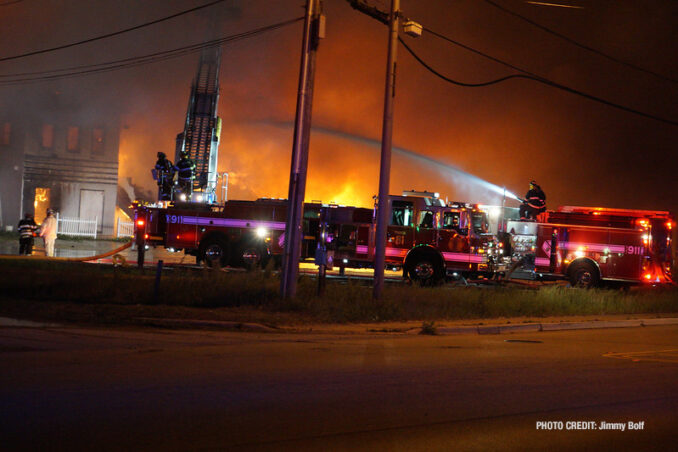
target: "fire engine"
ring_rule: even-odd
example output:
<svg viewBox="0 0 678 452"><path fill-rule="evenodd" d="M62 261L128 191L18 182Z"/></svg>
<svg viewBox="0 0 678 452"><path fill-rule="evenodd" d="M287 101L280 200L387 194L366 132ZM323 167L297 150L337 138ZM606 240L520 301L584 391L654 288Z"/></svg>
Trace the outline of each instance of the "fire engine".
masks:
<svg viewBox="0 0 678 452"><path fill-rule="evenodd" d="M449 274L489 274L494 271L492 250L497 243L493 234L489 233L487 214L476 206L460 202L446 203L436 193L407 191L400 195L389 195L390 207L385 258L387 264L396 268L402 268L404 277L426 283L439 281ZM374 261L375 245L375 210L360 208L329 208L322 218L322 224L326 224L328 234L324 239L334 254L334 264L340 267L370 267Z"/></svg>
<svg viewBox="0 0 678 452"><path fill-rule="evenodd" d="M506 221L503 242L506 246L507 254L513 256L513 262L523 264L518 273L531 275L531 279L539 277L557 277L569 279L573 286L592 287L605 282L611 283L630 284L643 282L656 284L673 283L672 268L672 232L675 222L670 212L638 210L565 206L539 215L536 222Z"/></svg>
<svg viewBox="0 0 678 452"><path fill-rule="evenodd" d="M388 265L402 269L405 278L425 284L441 282L446 277L518 278L527 279L568 279L574 286L593 287L603 282L632 283L672 283L672 230L675 223L669 212L579 207L564 207L538 215L537 221L500 220L497 233L490 230L487 212L478 206L459 202L447 203L433 193L411 191L390 196L389 224L387 230L386 261ZM221 205L179 202L156 206L138 206L136 210L136 240L142 262L145 245L160 246L195 256L198 263L204 262L209 265L248 267L265 264L271 259L278 260L282 253L287 212L287 200L261 198L255 201L228 201ZM372 267L375 250L375 209L314 203L304 205L302 259L313 257L318 249L327 249L330 258L326 265L342 268Z"/></svg>
<svg viewBox="0 0 678 452"><path fill-rule="evenodd" d="M195 256L198 263L226 266L246 266L264 265L271 259L277 259L282 255L287 212L287 201L263 198L255 201L226 201L223 205L181 202L167 203L151 206L137 205L135 214L136 236L140 263L146 246L160 246ZM494 259L497 242L488 229L487 214L475 206L462 203L446 203L434 193L410 191L398 196L390 196L390 222L387 231L386 262L393 267L402 268L405 277L425 283L440 281L448 274L479 274L488 275L494 272ZM316 248L328 248L330 258L329 266L336 265L341 269L348 267L369 267L373 265L375 249L375 210L358 207L305 203L302 227L304 234L302 258L314 257Z"/></svg>
<svg viewBox="0 0 678 452"><path fill-rule="evenodd" d="M173 251L183 251L187 254L195 256L197 263L204 262L209 265L248 267L266 263L271 258L280 256L283 250L287 213L287 200L261 198L255 201L228 201L221 205L185 202L161 203L149 206L137 205L135 209L135 235L138 248L140 262L143 262L143 254L146 246L161 246ZM320 204L306 204L304 217L305 247L312 248L315 243L319 220ZM304 256L308 255L310 251L305 251Z"/></svg>

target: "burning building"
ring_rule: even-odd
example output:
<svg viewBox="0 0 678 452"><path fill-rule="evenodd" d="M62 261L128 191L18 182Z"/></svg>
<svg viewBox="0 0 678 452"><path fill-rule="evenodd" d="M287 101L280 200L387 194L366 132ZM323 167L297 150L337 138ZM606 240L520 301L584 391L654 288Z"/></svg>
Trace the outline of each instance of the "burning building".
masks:
<svg viewBox="0 0 678 452"><path fill-rule="evenodd" d="M34 213L38 223L45 217L47 208L53 208L63 217L97 221L97 234L114 235L118 174L118 157L120 121L107 115L106 119L71 99L66 99L59 91L48 93L43 110L29 109L25 111L6 109L0 116L0 224L4 231L13 227L26 212Z"/></svg>

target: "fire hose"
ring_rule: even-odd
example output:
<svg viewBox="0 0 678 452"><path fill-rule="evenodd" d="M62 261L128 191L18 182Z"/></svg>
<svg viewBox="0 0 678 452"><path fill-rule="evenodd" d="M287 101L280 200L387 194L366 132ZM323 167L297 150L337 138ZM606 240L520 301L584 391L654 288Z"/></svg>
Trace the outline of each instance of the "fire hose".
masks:
<svg viewBox="0 0 678 452"><path fill-rule="evenodd" d="M69 258L63 257L51 257L47 259L60 261L65 262L85 262L105 258L113 255L114 264L124 264L125 260L123 256L119 256L118 253L132 246L134 240L131 240L120 247L113 250L100 254L94 256L80 257L73 257ZM4 256L2 257L19 258L25 258L22 256Z"/></svg>
<svg viewBox="0 0 678 452"><path fill-rule="evenodd" d="M76 258L54 258L61 261L78 262L84 262L104 258L110 256L114 256L114 264L115 262L115 255L124 250L132 246L134 240L130 240L130 241L120 247L110 251L98 255L86 257ZM122 259L121 263L124 262L124 258L120 256Z"/></svg>

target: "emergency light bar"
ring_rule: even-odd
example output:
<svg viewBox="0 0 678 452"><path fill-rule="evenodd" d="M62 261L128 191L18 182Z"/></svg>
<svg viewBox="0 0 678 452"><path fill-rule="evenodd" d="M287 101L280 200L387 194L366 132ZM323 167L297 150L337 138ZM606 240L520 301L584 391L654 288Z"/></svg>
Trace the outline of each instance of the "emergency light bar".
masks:
<svg viewBox="0 0 678 452"><path fill-rule="evenodd" d="M439 198L440 196L441 195L437 192L419 191L413 190L409 190L411 191L404 191L402 192L402 196L423 197L435 198Z"/></svg>

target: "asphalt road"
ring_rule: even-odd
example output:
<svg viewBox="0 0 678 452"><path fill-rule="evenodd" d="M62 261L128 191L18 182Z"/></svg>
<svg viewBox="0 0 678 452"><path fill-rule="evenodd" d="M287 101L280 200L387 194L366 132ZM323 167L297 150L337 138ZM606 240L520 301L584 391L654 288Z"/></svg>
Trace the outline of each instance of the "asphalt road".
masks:
<svg viewBox="0 0 678 452"><path fill-rule="evenodd" d="M266 334L189 331L0 327L0 449L63 450L533 450L675 450L678 421L678 326L490 335L417 336L392 334ZM626 431L568 430L568 421L623 423ZM539 421L563 422L563 429L537 430ZM644 422L642 430L627 430L629 422Z"/></svg>

